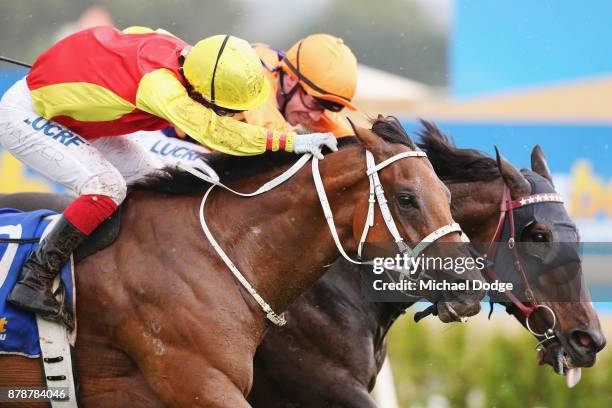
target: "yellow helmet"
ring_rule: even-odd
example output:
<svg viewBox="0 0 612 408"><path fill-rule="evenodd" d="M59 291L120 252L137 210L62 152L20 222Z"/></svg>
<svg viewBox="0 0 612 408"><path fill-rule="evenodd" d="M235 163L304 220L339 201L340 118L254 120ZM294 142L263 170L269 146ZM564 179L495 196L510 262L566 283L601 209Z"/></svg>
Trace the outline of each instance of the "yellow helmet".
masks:
<svg viewBox="0 0 612 408"><path fill-rule="evenodd" d="M270 89L270 85L265 77L263 68L258 56L249 43L242 39L228 35L216 35L200 41L187 53L183 66L183 72L187 80L195 90L213 104L222 108L240 111L252 109L260 105L267 99Z"/></svg>
<svg viewBox="0 0 612 408"><path fill-rule="evenodd" d="M352 110L357 110L351 102L357 88L357 61L355 56L347 45L345 45L342 39L328 34L314 34L304 38L290 48L281 62L281 67L285 72L298 81L307 92L315 97L344 106Z"/></svg>
<svg viewBox="0 0 612 408"><path fill-rule="evenodd" d="M163 34L169 35L175 37L173 34L166 30L161 28L155 29L157 30L152 30L151 28L142 26L130 26L121 31L126 34L148 34L152 33Z"/></svg>

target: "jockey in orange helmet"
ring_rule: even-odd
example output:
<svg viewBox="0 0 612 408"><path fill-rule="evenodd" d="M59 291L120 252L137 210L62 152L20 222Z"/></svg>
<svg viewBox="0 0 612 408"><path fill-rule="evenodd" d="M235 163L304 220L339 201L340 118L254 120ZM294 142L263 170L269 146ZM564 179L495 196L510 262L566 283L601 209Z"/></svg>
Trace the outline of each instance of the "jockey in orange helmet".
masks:
<svg viewBox="0 0 612 408"><path fill-rule="evenodd" d="M263 44L255 44L254 49L258 54L266 71L267 77L273 91L265 103L259 107L246 111L243 115L247 123L255 124L273 129L284 130L288 125L295 126L300 125L308 131L325 132L332 132L337 136L343 136L354 133L346 122L336 114L345 107L351 110L356 110L351 101L355 94L357 83L357 59L342 39L326 34L314 34L300 40L284 53Z"/></svg>
<svg viewBox="0 0 612 408"><path fill-rule="evenodd" d="M218 151L236 155L250 155L281 150L320 155L321 145L336 149L336 141L331 134L297 135L293 132L277 132L235 120L232 115L258 106L267 99L270 89L257 55L246 41L229 35L212 36L192 46L166 32L124 33L112 27L94 27L68 36L47 50L37 59L28 75L10 88L0 100L0 143L24 163L77 193L79 197L68 206L53 228L24 264L21 277L9 296L9 302L49 319L69 321L51 291L52 281L75 248L117 209L126 196L126 183L161 166L128 136L138 130L157 130L172 124L185 131L198 141Z"/></svg>

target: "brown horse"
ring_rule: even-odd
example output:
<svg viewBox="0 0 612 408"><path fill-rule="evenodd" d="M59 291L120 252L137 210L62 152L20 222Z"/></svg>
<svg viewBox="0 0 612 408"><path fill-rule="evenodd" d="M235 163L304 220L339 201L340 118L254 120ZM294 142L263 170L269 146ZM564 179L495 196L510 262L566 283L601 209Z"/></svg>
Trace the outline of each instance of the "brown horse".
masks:
<svg viewBox="0 0 612 408"><path fill-rule="evenodd" d="M370 395L386 353L386 334L391 325L413 303L376 303L365 300L362 295L356 267L340 259L332 265L329 272L291 306L287 313L290 322L287 326L270 330L257 351L254 364L254 385L248 401L255 407L376 407ZM500 216L500 205L504 189L507 184L515 199L532 193L524 176L501 157L498 162L473 150L459 149L451 145L435 126L424 121L421 148L426 151L439 176L451 190L453 215L474 243L481 243L480 250L484 253L489 242L493 239ZM546 294L559 290L559 280L553 278L565 275L568 265L561 265L548 273L543 284L538 287L540 299L553 299L542 302L551 308L558 321L554 328L555 336L539 354L538 360L553 365L557 371L565 372L569 366L588 367L594 364L597 352L605 346L605 340L598 318L591 304L582 276L571 282L572 288L583 292L581 301L561 302ZM546 179L551 179L544 156L537 146L532 154L533 177L552 186ZM520 238L524 241L540 241L543 236L551 236L550 226L536 221L527 227ZM531 317L534 330L543 332L550 326L549 317L539 311ZM525 325L525 316L512 304L510 310L521 323ZM518 272L510 274L511 282L520 283ZM558 355L564 355L561 363L566 367L559 367Z"/></svg>
<svg viewBox="0 0 612 408"><path fill-rule="evenodd" d="M202 234L198 210L203 193L209 186L185 172L169 172L165 176L152 179L130 194L123 208L121 231L112 245L77 264L77 301L78 335L74 359L80 384L81 406L107 407L244 407L252 384L252 363L255 352L267 329L266 317L254 299L237 281ZM251 284L276 312L283 311L322 275L338 255L312 182L313 172L308 166L276 189L247 200L220 189L214 190L205 206L210 230ZM333 212L340 242L349 251L355 251L356 226L363 227L369 188L363 149L370 150L377 164L398 154L418 150L414 143L395 131L394 124L379 118L372 130L357 129L357 141L343 143L339 152L328 155L320 164L320 170ZM379 172L399 232L407 242L419 242L433 231L452 222L448 192L425 157L399 159ZM295 159L293 155L276 154L250 158L211 156L210 163L230 186L240 191L249 191L283 172ZM41 381L41 362L17 356L2 356L1 386L36 385ZM473 314L479 310L482 293L468 299L464 296L457 302L439 305L440 312L449 320ZM455 232L442 237L441 242L461 242L460 233ZM381 221L372 228L372 235L383 236L387 233ZM482 276L474 271L464 279ZM466 257L466 252L451 255Z"/></svg>

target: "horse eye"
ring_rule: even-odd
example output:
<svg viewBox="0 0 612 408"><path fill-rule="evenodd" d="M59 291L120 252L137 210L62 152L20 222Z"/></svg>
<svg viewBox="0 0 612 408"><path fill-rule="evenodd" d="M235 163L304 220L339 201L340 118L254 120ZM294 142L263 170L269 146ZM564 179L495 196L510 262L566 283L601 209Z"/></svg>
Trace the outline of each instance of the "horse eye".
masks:
<svg viewBox="0 0 612 408"><path fill-rule="evenodd" d="M418 202L415 196L411 194L403 193L397 195L397 201L400 207L400 208L405 209L414 208L418 208Z"/></svg>
<svg viewBox="0 0 612 408"><path fill-rule="evenodd" d="M541 232L537 232L537 233L532 234L532 238L534 242L543 243L544 243L548 242L548 238L546 234Z"/></svg>

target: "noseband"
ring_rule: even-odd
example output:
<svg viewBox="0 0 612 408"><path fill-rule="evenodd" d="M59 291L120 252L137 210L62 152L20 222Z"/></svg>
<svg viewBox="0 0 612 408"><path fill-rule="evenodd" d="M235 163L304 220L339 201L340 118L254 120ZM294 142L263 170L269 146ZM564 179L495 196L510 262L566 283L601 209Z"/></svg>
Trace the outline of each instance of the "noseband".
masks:
<svg viewBox="0 0 612 408"><path fill-rule="evenodd" d="M513 263L513 268L519 275L525 286L525 297L527 300L527 304L518 299L511 291L505 294L515 307L522 313L525 318L525 326L533 335L539 338L544 338L535 346L538 348L551 341L556 338L554 331L556 323L556 316L553 310L548 306L538 302L530 285L520 259L516 245L514 214L514 209L525 206L548 202L563 203L562 199L559 195L554 193L536 194L530 195L516 200L512 200L509 188L505 184L500 207L500 216L495 234L485 253L485 257L491 261L495 260L495 243L501 243L501 236L507 218L509 225L509 237L507 244L512 253ZM531 328L529 320L532 314L539 309L547 310L552 315L552 325L542 333L537 333ZM500 281L499 277L493 269L485 266L484 271L493 281Z"/></svg>
<svg viewBox="0 0 612 408"><path fill-rule="evenodd" d="M265 300L258 293L234 264L215 239L205 221L204 209L206 200L214 187L219 186L237 195L249 197L261 194L276 187L296 174L312 156L312 170L315 187L333 239L340 253L350 262L358 264L365 264L370 262L362 262L351 259L344 250L338 236L329 202L326 195L318 164L320 160L309 154L304 154L298 161L285 172L271 180L252 193L244 193L238 192L223 184L219 180L212 178L199 170L180 162L178 167L211 184L204 195L200 205L199 217L203 231L212 246L237 279L253 297L265 313L268 320L279 327L287 324L283 315L276 314ZM374 205L377 201L386 225L401 253L416 256L425 249L428 245L441 237L454 232L462 232L460 226L454 222L436 229L421 241L418 245L411 249L402 238L387 204L383 188L378 176L379 171L398 160L413 157L427 157L425 152L419 151L410 151L397 154L385 160L377 165L371 152L366 149L366 171L370 184L369 207L365 225L358 247L360 252L367 236L368 230L374 224Z"/></svg>

